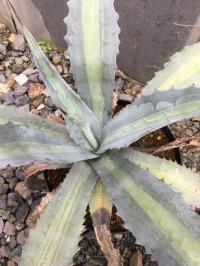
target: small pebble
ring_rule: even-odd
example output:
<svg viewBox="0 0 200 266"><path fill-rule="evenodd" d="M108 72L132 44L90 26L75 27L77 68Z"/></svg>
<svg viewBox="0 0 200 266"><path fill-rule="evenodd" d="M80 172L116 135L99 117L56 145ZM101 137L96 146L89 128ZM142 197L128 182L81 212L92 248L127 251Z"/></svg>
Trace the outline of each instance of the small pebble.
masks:
<svg viewBox="0 0 200 266"><path fill-rule="evenodd" d="M29 101L29 97L26 95L21 95L23 96L19 96L17 97L15 102L17 106L22 106L28 103Z"/></svg>
<svg viewBox="0 0 200 266"><path fill-rule="evenodd" d="M15 190L18 194L19 192L19 194L23 199L28 200L31 198L31 191L24 182L20 182L16 185Z"/></svg>
<svg viewBox="0 0 200 266"><path fill-rule="evenodd" d="M27 83L28 79L28 77L26 75L22 74L21 74L15 78L16 82L20 85L22 86Z"/></svg>
<svg viewBox="0 0 200 266"><path fill-rule="evenodd" d="M8 221L5 223L5 225L3 231L6 235L15 235L15 230L16 230L14 225Z"/></svg>
<svg viewBox="0 0 200 266"><path fill-rule="evenodd" d="M6 31L6 25L2 23L0 23L0 33L4 33L2 32Z"/></svg>

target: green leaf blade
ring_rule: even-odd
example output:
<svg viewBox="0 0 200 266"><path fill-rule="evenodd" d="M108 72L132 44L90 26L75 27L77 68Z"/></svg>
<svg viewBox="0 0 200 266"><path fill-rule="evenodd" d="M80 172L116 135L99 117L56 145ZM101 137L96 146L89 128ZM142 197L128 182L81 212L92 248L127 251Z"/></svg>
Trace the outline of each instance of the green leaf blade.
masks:
<svg viewBox="0 0 200 266"><path fill-rule="evenodd" d="M4 125L10 123L14 124L15 125L28 126L46 131L59 136L68 136L69 138L69 134L65 126L51 121L34 114L28 112L24 112L18 109L19 108L4 106L5 105L0 105L0 125Z"/></svg>
<svg viewBox="0 0 200 266"><path fill-rule="evenodd" d="M156 91L166 91L170 89L174 86L175 88L179 88L181 90L185 88L189 87L195 84L195 86L200 87L200 63L198 59L200 51L200 42L190 46L185 47L181 52L176 53L171 57L169 62L164 65L164 69L156 73L154 78L148 82L141 95L149 95Z"/></svg>
<svg viewBox="0 0 200 266"><path fill-rule="evenodd" d="M64 181L61 187L47 207L44 213L38 221L36 226L36 230L31 231L28 242L24 248L19 266L27 265L34 266L52 265L53 266L61 265L59 266L70 265L73 263L73 256L77 250L77 246L80 239L80 235L83 229L82 223L85 213L87 205L96 182L97 178L90 166L85 163L77 163L72 168L70 172Z"/></svg>
<svg viewBox="0 0 200 266"><path fill-rule="evenodd" d="M172 89L168 91L164 91L160 92L156 91L151 95L147 96L143 96L137 100L130 107L123 110L118 114L104 127L103 134L104 139L99 150L99 154L100 153L108 149L119 148L130 145L133 142L137 140L145 135L154 131L162 127L167 126L177 121L184 119L190 118L196 115L200 115L200 88L196 87L192 87L182 90L178 90Z"/></svg>
<svg viewBox="0 0 200 266"><path fill-rule="evenodd" d="M4 168L9 165L14 167L34 163L42 163L65 164L72 163L77 161L91 159L97 156L91 152L84 149L76 145L76 143L71 139L69 135L57 135L48 131L22 125L16 125L9 123L10 124L0 125L1 134L0 137L0 168Z"/></svg>
<svg viewBox="0 0 200 266"><path fill-rule="evenodd" d="M75 140L79 144L84 147L93 150L97 149L99 145L98 142L100 141L101 137L100 129L97 121L90 109L84 103L80 98L60 76L55 68L49 61L29 31L24 27L24 33L38 68L41 76L55 103L61 110L65 115L66 120L68 129L71 135Z"/></svg>
<svg viewBox="0 0 200 266"><path fill-rule="evenodd" d="M140 166L142 169L149 170L153 176L163 181L168 184L176 191L182 194L183 197L186 202L193 206L200 207L200 175L183 166L181 166L171 161L169 161L147 154L136 151L126 149L120 152L122 156L135 164Z"/></svg>
<svg viewBox="0 0 200 266"><path fill-rule="evenodd" d="M111 116L112 106L112 99L114 79L114 72L116 68L116 54L118 53L119 39L118 40L119 29L117 22L118 16L114 10L113 1L100 0L90 1L87 0L82 2L79 0L74 0L68 2L69 10L69 16L64 20L68 28L68 34L65 38L68 43L71 58L72 72L73 72L78 90L81 97L94 113L98 120L100 125L104 124Z"/></svg>
<svg viewBox="0 0 200 266"><path fill-rule="evenodd" d="M170 187L152 177L150 173L141 169L137 166L130 165L128 161L122 159L120 153L117 155L112 153L92 162L94 168L102 179L112 199L118 210L119 214L125 221L125 227L132 231L140 244L145 245L147 251L152 253L153 257L158 260L160 265L180 266L187 265L199 265L200 261L199 251L200 247L200 234L199 225L200 221L198 216L188 208L178 194L172 191Z"/></svg>

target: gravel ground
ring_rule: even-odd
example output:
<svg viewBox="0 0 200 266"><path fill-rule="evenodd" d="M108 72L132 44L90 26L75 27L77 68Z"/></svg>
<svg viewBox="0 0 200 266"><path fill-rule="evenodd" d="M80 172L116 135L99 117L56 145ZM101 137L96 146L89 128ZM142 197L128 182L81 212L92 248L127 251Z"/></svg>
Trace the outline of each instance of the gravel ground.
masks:
<svg viewBox="0 0 200 266"><path fill-rule="evenodd" d="M23 110L37 114L50 119L62 121L61 114L52 101L37 71L29 50L24 39L21 35L14 35L9 32L3 24L0 24L0 104L14 105ZM22 250L22 246L29 234L29 229L32 225L31 220L31 213L49 191L43 173L26 179L22 168L7 168L0 171L0 265L14 266L18 264ZM118 247L125 260L125 265L158 265L151 261L151 257L145 254L144 248L136 245L134 236L127 231L113 233L113 240ZM92 230L86 230L80 243L81 248L74 258L76 265L106 265L106 261L99 247ZM70 70L70 61L67 53L57 50L47 51L48 56L64 79L73 87L74 83ZM191 120L180 122L171 126L174 133L177 137L196 136L200 136L200 118L196 117ZM199 149L195 148L183 147L181 151L183 162L186 166L190 167L196 171L200 171L200 165L198 155ZM119 90L121 100L130 101L133 99L132 90L133 83L122 79L118 77L116 86ZM141 263L142 259L145 263Z"/></svg>

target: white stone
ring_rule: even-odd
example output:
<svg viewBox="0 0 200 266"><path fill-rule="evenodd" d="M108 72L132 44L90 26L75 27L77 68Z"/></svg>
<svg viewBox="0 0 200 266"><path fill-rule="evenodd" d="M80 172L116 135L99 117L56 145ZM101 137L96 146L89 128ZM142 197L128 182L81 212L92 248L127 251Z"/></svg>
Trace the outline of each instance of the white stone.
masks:
<svg viewBox="0 0 200 266"><path fill-rule="evenodd" d="M27 84L28 78L26 75L22 74L18 75L20 76L15 77L16 82L20 85L23 86L26 82Z"/></svg>
<svg viewBox="0 0 200 266"><path fill-rule="evenodd" d="M7 84L0 83L0 96L2 94L6 94L10 89Z"/></svg>

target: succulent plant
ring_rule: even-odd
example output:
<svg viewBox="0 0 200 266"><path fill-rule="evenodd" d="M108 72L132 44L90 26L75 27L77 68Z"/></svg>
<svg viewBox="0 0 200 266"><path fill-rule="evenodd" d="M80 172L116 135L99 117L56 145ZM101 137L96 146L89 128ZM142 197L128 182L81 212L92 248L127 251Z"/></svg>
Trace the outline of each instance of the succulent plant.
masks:
<svg viewBox="0 0 200 266"><path fill-rule="evenodd" d="M20 265L59 265L59 266L72 264L83 227L83 219L87 205L89 202L94 229L99 243L110 265L124 265L119 253L113 246L110 235L110 221L112 204L116 205L119 215L125 220L125 227L132 231L136 237L138 243L144 245L160 265L187 265L196 266L200 265L200 222L199 217L191 206L200 206L200 178L198 174L175 163L127 148L132 142L157 129L177 121L200 114L200 61L198 57L200 53L200 43L187 47L181 52L175 54L165 66L145 87L134 103L112 118L112 103L114 79L119 42L119 28L117 22L118 16L114 9L113 0L69 0L69 14L65 21L68 28L67 38L72 69L79 95L75 93L56 71L23 23L22 28L41 76L55 103L60 110L66 122L66 126L45 120L38 116L0 105L0 124L1 130L0 143L0 167L32 164L37 168L43 163L44 168L63 168L73 165L61 186L37 222L36 228L32 230L23 251Z"/></svg>

